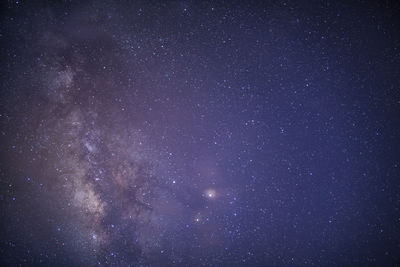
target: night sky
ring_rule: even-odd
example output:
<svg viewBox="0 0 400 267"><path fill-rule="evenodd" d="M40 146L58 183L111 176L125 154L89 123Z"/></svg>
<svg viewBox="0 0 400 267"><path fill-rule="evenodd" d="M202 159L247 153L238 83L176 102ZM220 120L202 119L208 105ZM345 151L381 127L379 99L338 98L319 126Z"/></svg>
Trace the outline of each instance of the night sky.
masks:
<svg viewBox="0 0 400 267"><path fill-rule="evenodd" d="M95 1L14 1L1 1L0 18L0 266L385 266L397 266L400 258L400 3L385 1Z"/></svg>

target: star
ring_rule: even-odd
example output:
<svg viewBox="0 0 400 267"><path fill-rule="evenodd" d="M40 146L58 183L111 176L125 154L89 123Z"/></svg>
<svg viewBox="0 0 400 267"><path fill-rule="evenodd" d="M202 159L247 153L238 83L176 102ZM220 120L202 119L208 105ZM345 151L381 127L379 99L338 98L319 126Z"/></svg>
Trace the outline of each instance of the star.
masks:
<svg viewBox="0 0 400 267"><path fill-rule="evenodd" d="M204 195L206 198L211 199L215 199L217 195L216 190L214 189L207 189L206 191L205 189Z"/></svg>

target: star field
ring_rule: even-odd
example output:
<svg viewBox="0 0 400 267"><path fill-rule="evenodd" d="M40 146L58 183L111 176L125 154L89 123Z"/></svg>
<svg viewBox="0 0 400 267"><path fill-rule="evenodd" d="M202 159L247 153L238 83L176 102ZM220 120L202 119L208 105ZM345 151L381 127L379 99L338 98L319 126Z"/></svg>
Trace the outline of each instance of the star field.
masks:
<svg viewBox="0 0 400 267"><path fill-rule="evenodd" d="M14 1L0 4L0 59L0 266L393 266L400 261L400 137L399 133L400 117L400 5L394 1L36 1Z"/></svg>

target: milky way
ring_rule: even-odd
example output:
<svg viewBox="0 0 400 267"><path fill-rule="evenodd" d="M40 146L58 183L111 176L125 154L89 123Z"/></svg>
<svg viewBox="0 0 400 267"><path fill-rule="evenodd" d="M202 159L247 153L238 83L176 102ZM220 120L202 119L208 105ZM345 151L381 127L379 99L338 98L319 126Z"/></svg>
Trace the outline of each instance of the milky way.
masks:
<svg viewBox="0 0 400 267"><path fill-rule="evenodd" d="M400 260L399 122L400 54L400 5L392 3L308 1L234 2L160 1L102 1L61 1L54 3L43 1L9 1L1 4L1 83L0 116L1 137L0 192L0 264L6 266L278 266L318 265L325 266L392 265Z"/></svg>

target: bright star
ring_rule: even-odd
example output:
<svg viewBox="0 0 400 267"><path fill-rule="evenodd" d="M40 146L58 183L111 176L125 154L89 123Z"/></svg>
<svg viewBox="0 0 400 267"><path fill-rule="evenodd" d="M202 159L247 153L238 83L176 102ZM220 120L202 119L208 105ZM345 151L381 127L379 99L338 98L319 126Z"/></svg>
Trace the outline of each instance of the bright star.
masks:
<svg viewBox="0 0 400 267"><path fill-rule="evenodd" d="M204 193L205 196L210 199L214 199L216 196L216 191L213 189L207 189Z"/></svg>

